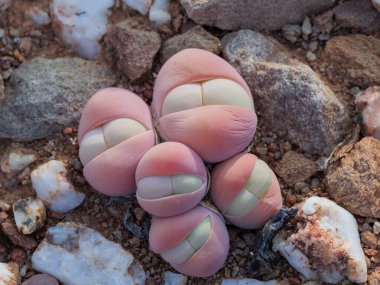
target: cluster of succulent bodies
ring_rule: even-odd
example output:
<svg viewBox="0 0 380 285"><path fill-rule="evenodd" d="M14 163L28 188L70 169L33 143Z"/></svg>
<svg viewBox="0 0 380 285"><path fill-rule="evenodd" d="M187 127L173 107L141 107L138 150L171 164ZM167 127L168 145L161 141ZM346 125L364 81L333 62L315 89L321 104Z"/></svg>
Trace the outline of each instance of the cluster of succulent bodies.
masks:
<svg viewBox="0 0 380 285"><path fill-rule="evenodd" d="M156 79L151 109L136 95L129 91L118 88L109 88L98 91L89 101L82 114L79 129L80 158L84 166L84 175L89 183L98 191L111 196L118 196L136 193L137 199L142 208L154 216L149 235L150 248L180 272L190 276L203 277L211 276L221 268L226 260L229 248L229 236L223 217L232 224L247 229L259 228L282 207L282 197L277 178L265 162L245 151L253 141L257 123L252 96L246 83L233 67L216 55L199 49L187 49L176 54L163 66ZM199 204L210 188L212 200L220 212L215 209ZM218 163L210 175L204 163ZM163 142L159 145L156 131Z"/></svg>

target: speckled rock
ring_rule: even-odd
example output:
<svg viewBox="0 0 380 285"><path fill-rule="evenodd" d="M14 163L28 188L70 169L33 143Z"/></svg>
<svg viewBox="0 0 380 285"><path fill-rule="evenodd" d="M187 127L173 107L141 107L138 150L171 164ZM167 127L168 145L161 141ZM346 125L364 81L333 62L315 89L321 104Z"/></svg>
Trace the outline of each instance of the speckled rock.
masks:
<svg viewBox="0 0 380 285"><path fill-rule="evenodd" d="M314 162L303 155L294 151L288 151L283 157L275 169L275 171L288 185L292 186L298 182L302 182L308 179L317 172L317 168Z"/></svg>
<svg viewBox="0 0 380 285"><path fill-rule="evenodd" d="M39 274L35 275L23 282L21 285L59 285L58 280L53 277L47 274Z"/></svg>
<svg viewBox="0 0 380 285"><path fill-rule="evenodd" d="M181 0L180 2L185 9L188 17L197 23L203 25L214 26L224 30L235 30L241 28L249 28L257 30L275 30L279 29L284 25L289 23L302 22L305 16L319 13L331 7L335 2L335 0L322 0L318 1L310 0L290 0L286 1L270 0L237 0L233 1L227 0L211 0L207 1L201 0Z"/></svg>
<svg viewBox="0 0 380 285"><path fill-rule="evenodd" d="M10 88L6 90L6 95L0 107L0 138L8 138L25 141L43 138L61 131L66 127L77 125L83 108L88 99L98 90L102 88L112 86L116 80L115 76L108 66L77 58L59 58L55 59L35 58L26 62L14 71L10 80Z"/></svg>
<svg viewBox="0 0 380 285"><path fill-rule="evenodd" d="M195 26L184 33L174 36L170 38L164 42L160 51L160 60L162 64L166 62L171 56L180 51L184 49L191 48L196 48L206 50L218 55L221 51L222 47L219 39L208 32L200 26Z"/></svg>
<svg viewBox="0 0 380 285"><path fill-rule="evenodd" d="M371 137L364 137L361 141L347 145L342 150L336 153L329 167L326 179L327 190L332 198L340 205L344 207L352 213L362 216L380 218L380 141Z"/></svg>
<svg viewBox="0 0 380 285"><path fill-rule="evenodd" d="M368 87L371 85L380 85L380 39L370 36L355 34L357 35L340 36L334 37L327 42L325 49L325 56L328 63L333 66L333 74L335 73L342 76L351 83L359 86Z"/></svg>
<svg viewBox="0 0 380 285"><path fill-rule="evenodd" d="M154 59L159 50L161 44L161 40L159 34L153 31L146 31L130 28L128 22L122 22L111 27L105 38L106 46L107 44L107 55L110 60L113 61L124 74L129 79L134 82L140 82L146 80L152 68Z"/></svg>
<svg viewBox="0 0 380 285"><path fill-rule="evenodd" d="M363 32L367 33L371 33L376 31L380 29L380 14L373 6L370 0L351 0L342 3L333 9L337 23L343 27L354 28Z"/></svg>
<svg viewBox="0 0 380 285"><path fill-rule="evenodd" d="M373 136L380 140L380 86L375 86L369 88L366 90L359 93L356 98L355 102L361 114L362 122L362 129L364 134L368 136Z"/></svg>
<svg viewBox="0 0 380 285"><path fill-rule="evenodd" d="M13 212L16 225L19 231L24 234L30 234L43 227L46 219L46 213L44 205L42 201L38 199L35 199L30 197L25 199L20 199L13 204Z"/></svg>
<svg viewBox="0 0 380 285"><path fill-rule="evenodd" d="M224 58L237 69L246 81L251 89L256 107L261 114L262 119L272 131L282 132L288 140L298 145L305 151L322 155L329 155L333 148L346 134L350 127L350 121L347 110L331 90L310 67L291 58L285 48L274 39L250 30L243 30L230 34L222 39Z"/></svg>

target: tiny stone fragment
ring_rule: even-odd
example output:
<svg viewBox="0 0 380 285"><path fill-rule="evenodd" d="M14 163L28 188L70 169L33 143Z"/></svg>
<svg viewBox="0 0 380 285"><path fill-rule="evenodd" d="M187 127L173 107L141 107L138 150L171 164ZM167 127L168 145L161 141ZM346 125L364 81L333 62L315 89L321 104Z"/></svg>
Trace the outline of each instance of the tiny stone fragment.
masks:
<svg viewBox="0 0 380 285"><path fill-rule="evenodd" d="M147 14L152 4L152 0L123 0L123 3L133 9L136 10L143 15Z"/></svg>
<svg viewBox="0 0 380 285"><path fill-rule="evenodd" d="M282 27L282 33L285 39L286 39L292 43L295 43L302 33L302 29L300 25L287 24Z"/></svg>
<svg viewBox="0 0 380 285"><path fill-rule="evenodd" d="M37 26L41 26L50 24L51 20L50 17L47 12L42 10L42 9L37 6L32 6L25 11L25 17L33 21Z"/></svg>
<svg viewBox="0 0 380 285"><path fill-rule="evenodd" d="M60 280L63 284L78 285L85 285L104 284L121 285L130 284L141 285L145 284L145 273L141 266L130 253L124 250L120 245L105 239L102 235L95 231L80 224L72 223L59 223L57 226L49 228L44 239L32 256L32 266L34 270L49 274Z"/></svg>
<svg viewBox="0 0 380 285"><path fill-rule="evenodd" d="M165 271L162 275L163 283L162 285L186 285L187 283L187 276L181 274L175 273L169 271Z"/></svg>
<svg viewBox="0 0 380 285"><path fill-rule="evenodd" d="M169 1L167 0L154 0L154 2L150 10L149 15L149 19L153 24L155 27L159 27L169 23L171 19L171 16L168 10Z"/></svg>
<svg viewBox="0 0 380 285"><path fill-rule="evenodd" d="M17 285L20 283L21 277L20 277L18 265L14 263L0 263L0 285Z"/></svg>
<svg viewBox="0 0 380 285"><path fill-rule="evenodd" d="M356 97L355 102L358 108L361 113L363 132L366 136L373 136L380 140L380 86L371 87L364 91L359 93Z"/></svg>
<svg viewBox="0 0 380 285"><path fill-rule="evenodd" d="M24 234L30 234L43 227L46 219L46 213L44 205L42 201L38 199L35 199L30 197L26 199L21 199L17 201L17 202L13 204L13 212L16 224L18 230Z"/></svg>
<svg viewBox="0 0 380 285"><path fill-rule="evenodd" d="M312 28L311 19L309 17L305 17L305 18L302 25L302 32L303 34L308 36L309 35L312 33Z"/></svg>
<svg viewBox="0 0 380 285"><path fill-rule="evenodd" d="M372 249L376 249L377 247L377 242L378 242L376 237L373 233L369 231L364 231L366 232L362 232L360 236L363 243L367 246Z"/></svg>
<svg viewBox="0 0 380 285"><path fill-rule="evenodd" d="M41 165L31 173L32 184L37 193L37 197L43 201L52 211L61 212L67 212L79 206L83 201L85 197L85 194L76 191L71 183L67 179L66 173L67 173L64 163L56 160L52 160L42 165Z"/></svg>
<svg viewBox="0 0 380 285"><path fill-rule="evenodd" d="M373 226L373 232L376 234L380 234L380 222L376 221Z"/></svg>

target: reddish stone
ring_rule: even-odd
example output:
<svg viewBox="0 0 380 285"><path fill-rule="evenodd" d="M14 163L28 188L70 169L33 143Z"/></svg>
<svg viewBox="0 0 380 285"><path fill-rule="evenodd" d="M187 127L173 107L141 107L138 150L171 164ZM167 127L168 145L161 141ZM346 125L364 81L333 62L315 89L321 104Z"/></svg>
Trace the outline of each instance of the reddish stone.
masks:
<svg viewBox="0 0 380 285"><path fill-rule="evenodd" d="M45 274L37 274L39 275L35 275L22 283L22 285L59 285L58 280L53 277L49 275Z"/></svg>
<svg viewBox="0 0 380 285"><path fill-rule="evenodd" d="M12 243L26 249L31 249L36 248L37 244L36 240L31 237L27 236L24 235L19 232L15 224L12 220L8 219L1 224L1 228L5 235L10 239Z"/></svg>
<svg viewBox="0 0 380 285"><path fill-rule="evenodd" d="M13 262L17 263L20 267L25 263L26 255L25 251L21 249L15 248L17 249L13 249L11 253L11 258L12 262Z"/></svg>

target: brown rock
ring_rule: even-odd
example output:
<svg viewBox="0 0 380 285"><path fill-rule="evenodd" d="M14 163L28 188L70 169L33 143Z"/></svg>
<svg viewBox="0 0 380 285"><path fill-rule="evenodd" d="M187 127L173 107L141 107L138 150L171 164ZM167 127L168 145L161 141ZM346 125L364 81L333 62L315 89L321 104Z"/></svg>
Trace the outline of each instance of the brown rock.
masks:
<svg viewBox="0 0 380 285"><path fill-rule="evenodd" d="M23 282L22 285L59 285L58 280L53 277L47 274L39 274L35 275Z"/></svg>
<svg viewBox="0 0 380 285"><path fill-rule="evenodd" d="M380 29L380 15L372 5L371 0L351 0L342 3L332 10L335 14L335 18L338 24L343 27L354 28L361 31L366 33L370 33L376 31Z"/></svg>
<svg viewBox="0 0 380 285"><path fill-rule="evenodd" d="M37 244L36 240L31 237L25 236L19 232L15 224L12 220L8 219L1 223L1 228L5 235L10 239L12 243L26 249L31 249L36 248Z"/></svg>
<svg viewBox="0 0 380 285"><path fill-rule="evenodd" d="M329 64L333 65L333 72L342 76L349 80L353 84L367 87L370 85L380 85L380 39L370 36L356 34L358 35L338 36L333 38L327 42L325 49L326 58Z"/></svg>
<svg viewBox="0 0 380 285"><path fill-rule="evenodd" d="M20 267L25 263L26 255L25 251L21 249L17 248L15 249L13 249L11 253L11 258L12 262L13 262L17 263Z"/></svg>
<svg viewBox="0 0 380 285"><path fill-rule="evenodd" d="M366 232L362 232L360 236L361 236L361 241L367 246L372 249L376 249L377 247L377 239L375 235L372 232L368 231L364 231Z"/></svg>
<svg viewBox="0 0 380 285"><path fill-rule="evenodd" d="M334 26L334 14L331 10L326 12L325 12L322 14L318 15L315 17L313 19L314 28L318 31L322 33L329 33L333 30Z"/></svg>
<svg viewBox="0 0 380 285"><path fill-rule="evenodd" d="M293 185L298 182L302 182L308 179L317 172L317 168L314 162L303 155L299 153L292 151L288 151L283 157L279 163L275 170L278 175L289 185Z"/></svg>
<svg viewBox="0 0 380 285"><path fill-rule="evenodd" d="M196 48L206 50L218 55L221 51L222 47L219 39L208 32L200 26L196 26L183 33L170 38L164 42L160 51L160 60L162 64L166 62L171 56L180 51L184 49L191 48Z"/></svg>
<svg viewBox="0 0 380 285"><path fill-rule="evenodd" d="M111 27L105 38L107 49L107 55L132 82L140 82L146 80L152 68L154 59L161 45L161 40L159 34L153 31L146 31L130 28L126 22L123 22Z"/></svg>
<svg viewBox="0 0 380 285"><path fill-rule="evenodd" d="M356 98L355 102L358 108L361 113L363 133L368 136L373 136L380 140L380 86L374 86L376 87L371 87L364 91L359 93Z"/></svg>
<svg viewBox="0 0 380 285"><path fill-rule="evenodd" d="M360 142L348 144L344 147L345 151L344 155L340 154L337 158L333 157L329 166L326 181L327 190L332 198L339 204L346 208L351 213L367 217L371 217L380 218L380 141L371 137L365 137Z"/></svg>
<svg viewBox="0 0 380 285"><path fill-rule="evenodd" d="M224 30L235 30L243 28L247 28L257 30L279 30L284 24L302 22L305 16L319 13L331 7L335 2L335 0L289 0L285 1L271 0L207 0L179 0L185 9L188 17L197 23L203 25L214 26Z"/></svg>

